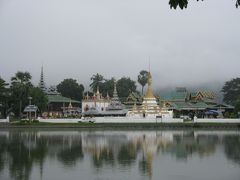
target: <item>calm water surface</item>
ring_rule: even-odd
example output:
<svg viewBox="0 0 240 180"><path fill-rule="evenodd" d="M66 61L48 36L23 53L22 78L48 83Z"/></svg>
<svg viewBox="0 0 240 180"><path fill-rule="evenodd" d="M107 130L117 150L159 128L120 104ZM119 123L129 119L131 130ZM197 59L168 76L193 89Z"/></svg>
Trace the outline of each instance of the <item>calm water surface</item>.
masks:
<svg viewBox="0 0 240 180"><path fill-rule="evenodd" d="M147 179L158 180L240 180L240 131L186 131L182 130L174 131L90 131L68 130L0 130L0 180L70 180L74 179L93 180L143 180Z"/></svg>

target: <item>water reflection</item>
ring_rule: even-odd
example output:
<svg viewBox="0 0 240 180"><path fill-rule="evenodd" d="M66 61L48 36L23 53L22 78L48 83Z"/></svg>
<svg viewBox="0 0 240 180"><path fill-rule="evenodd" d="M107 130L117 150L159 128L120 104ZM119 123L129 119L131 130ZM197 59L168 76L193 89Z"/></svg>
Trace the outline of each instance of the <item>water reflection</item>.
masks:
<svg viewBox="0 0 240 180"><path fill-rule="evenodd" d="M2 131L0 134L0 179L2 174L9 179L24 180L32 179L31 175L33 167L37 168L42 179L44 166L47 166L48 160L55 161L65 167L71 168L82 164L86 164L90 162L91 166L99 172L106 167L110 167L114 169L124 168L128 170L132 167L137 167L138 173L151 179L154 173L154 169L158 169L154 165L154 161L160 156L169 156L173 158L177 161L188 161L188 159L196 156L200 158L210 157L214 155L218 149L222 148L226 158L237 165L240 166L240 136L239 132L229 131L212 132L204 131L130 131L40 131L31 131L16 130L12 131Z"/></svg>
<svg viewBox="0 0 240 180"><path fill-rule="evenodd" d="M225 154L226 154L227 158L240 165L240 138L239 136L229 135L223 138Z"/></svg>

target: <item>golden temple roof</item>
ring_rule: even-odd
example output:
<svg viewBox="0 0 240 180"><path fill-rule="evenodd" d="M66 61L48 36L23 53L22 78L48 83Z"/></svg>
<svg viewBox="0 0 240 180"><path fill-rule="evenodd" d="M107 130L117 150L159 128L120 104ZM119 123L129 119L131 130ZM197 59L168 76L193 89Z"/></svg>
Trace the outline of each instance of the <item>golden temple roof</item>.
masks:
<svg viewBox="0 0 240 180"><path fill-rule="evenodd" d="M152 86L152 77L150 71L148 74L148 83L147 81L148 85L147 91L144 98L149 98L147 99L154 98L155 100L155 97L153 93Z"/></svg>

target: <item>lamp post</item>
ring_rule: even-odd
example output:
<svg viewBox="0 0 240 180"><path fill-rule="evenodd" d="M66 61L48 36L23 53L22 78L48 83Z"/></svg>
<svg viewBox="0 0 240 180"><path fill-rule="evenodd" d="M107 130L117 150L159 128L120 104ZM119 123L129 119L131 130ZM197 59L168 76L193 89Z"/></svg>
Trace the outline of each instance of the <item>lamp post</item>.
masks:
<svg viewBox="0 0 240 180"><path fill-rule="evenodd" d="M31 122L31 103L32 97L30 96L28 97L29 101L29 122Z"/></svg>

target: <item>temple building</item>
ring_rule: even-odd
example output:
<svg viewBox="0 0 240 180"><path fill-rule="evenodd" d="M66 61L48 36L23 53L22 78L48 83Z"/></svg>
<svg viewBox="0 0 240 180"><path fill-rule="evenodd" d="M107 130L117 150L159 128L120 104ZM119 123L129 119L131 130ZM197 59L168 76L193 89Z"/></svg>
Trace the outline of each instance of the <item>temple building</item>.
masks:
<svg viewBox="0 0 240 180"><path fill-rule="evenodd" d="M111 99L108 94L107 97L104 98L100 92L99 93L99 88L97 88L97 92L91 97L87 96L89 95L87 94L82 101L82 114L86 116L126 116L128 110L125 107L120 101L118 95L116 87L116 82L114 82L114 87L113 96Z"/></svg>
<svg viewBox="0 0 240 180"><path fill-rule="evenodd" d="M46 93L47 91L47 89L45 85L44 78L43 69L43 65L41 68L41 73L40 77L39 86L38 86L42 91Z"/></svg>
<svg viewBox="0 0 240 180"><path fill-rule="evenodd" d="M128 111L125 106L126 105L123 105L119 99L117 91L116 82L114 82L114 86L113 97L110 102L109 106L106 108L105 115L120 116L126 116L126 115Z"/></svg>
<svg viewBox="0 0 240 180"><path fill-rule="evenodd" d="M81 114L80 101L74 100L73 99L62 96L56 89L54 86L51 86L47 91L46 96L47 94L48 100L48 116L61 116L72 116L79 115Z"/></svg>
<svg viewBox="0 0 240 180"><path fill-rule="evenodd" d="M135 106L141 106L143 101L143 98L139 93L135 92L131 92L127 98L126 98L125 102L122 103L126 106L126 108L130 110Z"/></svg>
<svg viewBox="0 0 240 180"><path fill-rule="evenodd" d="M143 99L142 105L138 107L136 104L133 106L132 110L129 111L128 114L129 117L148 118L151 118L162 117L162 114L161 109L158 104L157 102L157 98L154 96L152 86L152 77L150 72L149 71L148 78L148 86L147 91ZM171 116L171 112L169 111L164 110L164 116Z"/></svg>
<svg viewBox="0 0 240 180"><path fill-rule="evenodd" d="M216 117L219 116L224 116L225 113L233 110L234 108L235 107L222 103L218 103L216 99L216 95L211 91L205 91L207 90L192 92L188 91L186 88L182 87L180 88L176 88L175 92L171 92L166 95L161 97L160 102L161 106L165 105L164 106L168 109L174 111L174 115L175 117L179 117L182 115L188 115L193 117L195 115L200 118L212 116Z"/></svg>
<svg viewBox="0 0 240 180"><path fill-rule="evenodd" d="M97 87L97 90L91 98L88 94L83 98L82 103L82 113L85 113L89 111L97 111L99 113L105 111L106 111L106 109L109 105L110 104L110 100L109 96L105 97L103 97L99 90L99 87Z"/></svg>
<svg viewBox="0 0 240 180"><path fill-rule="evenodd" d="M63 96L58 92L57 91L56 87L52 86L51 86L48 88L46 88L45 81L44 82L43 66L41 69L41 74L40 78L39 85L38 87L45 93L48 99L47 111L43 113L43 116L47 117L48 116L53 117L72 116L79 115L81 114L80 101L75 100Z"/></svg>

